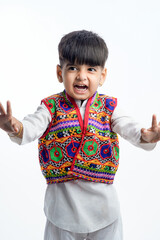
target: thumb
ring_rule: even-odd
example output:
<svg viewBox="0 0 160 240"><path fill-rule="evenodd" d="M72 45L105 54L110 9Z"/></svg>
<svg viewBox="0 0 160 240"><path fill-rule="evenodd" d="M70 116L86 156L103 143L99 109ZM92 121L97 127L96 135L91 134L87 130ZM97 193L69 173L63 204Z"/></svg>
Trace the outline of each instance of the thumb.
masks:
<svg viewBox="0 0 160 240"><path fill-rule="evenodd" d="M143 128L141 130L141 134L143 134L147 133L147 129Z"/></svg>
<svg viewBox="0 0 160 240"><path fill-rule="evenodd" d="M15 123L12 127L14 132L17 133L19 132L19 128Z"/></svg>

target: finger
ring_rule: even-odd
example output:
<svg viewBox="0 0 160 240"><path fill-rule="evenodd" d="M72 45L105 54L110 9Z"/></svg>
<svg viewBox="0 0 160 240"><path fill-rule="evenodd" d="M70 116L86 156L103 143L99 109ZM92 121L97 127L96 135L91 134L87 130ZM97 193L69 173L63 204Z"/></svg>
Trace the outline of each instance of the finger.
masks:
<svg viewBox="0 0 160 240"><path fill-rule="evenodd" d="M15 123L12 127L14 131L14 132L18 133L19 131L19 129L17 125Z"/></svg>
<svg viewBox="0 0 160 240"><path fill-rule="evenodd" d="M12 112L11 105L10 101L7 101L7 115L12 116Z"/></svg>
<svg viewBox="0 0 160 240"><path fill-rule="evenodd" d="M152 118L152 128L156 128L157 126L157 119L155 113Z"/></svg>
<svg viewBox="0 0 160 240"><path fill-rule="evenodd" d="M141 134L143 134L147 133L147 129L143 128L141 130Z"/></svg>
<svg viewBox="0 0 160 240"><path fill-rule="evenodd" d="M5 115L6 113L4 108L2 104L0 102L0 113Z"/></svg>

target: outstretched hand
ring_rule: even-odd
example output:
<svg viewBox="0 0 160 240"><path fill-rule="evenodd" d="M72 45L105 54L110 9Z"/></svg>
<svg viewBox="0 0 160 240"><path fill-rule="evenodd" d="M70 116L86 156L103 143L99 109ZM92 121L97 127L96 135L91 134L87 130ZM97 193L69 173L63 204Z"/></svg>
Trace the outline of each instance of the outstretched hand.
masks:
<svg viewBox="0 0 160 240"><path fill-rule="evenodd" d="M0 128L9 133L17 134L20 130L21 126L20 124L21 124L17 119L12 116L12 113L11 104L8 100L7 103L7 110L6 112L2 104L0 102Z"/></svg>
<svg viewBox="0 0 160 240"><path fill-rule="evenodd" d="M141 140L142 142L155 143L159 141L160 139L160 121L157 125L157 122L156 115L153 115L152 120L152 124L151 128L147 129L142 128L141 131Z"/></svg>

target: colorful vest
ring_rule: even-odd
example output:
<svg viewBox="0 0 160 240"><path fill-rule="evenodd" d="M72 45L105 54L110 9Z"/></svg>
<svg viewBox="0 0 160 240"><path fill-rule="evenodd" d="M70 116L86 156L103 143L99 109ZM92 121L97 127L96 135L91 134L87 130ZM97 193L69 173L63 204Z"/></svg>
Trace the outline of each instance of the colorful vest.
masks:
<svg viewBox="0 0 160 240"><path fill-rule="evenodd" d="M39 140L39 159L42 172L46 179L48 184L80 179L96 182L100 182L109 184L113 183L114 177L119 165L119 143L117 134L112 131L111 126L111 116L117 104L117 99L103 95L96 92L87 102L84 121L83 121L78 107L73 98L71 98L64 90L64 92L51 96L42 100L42 101L48 109L51 115L52 120L47 130Z"/></svg>

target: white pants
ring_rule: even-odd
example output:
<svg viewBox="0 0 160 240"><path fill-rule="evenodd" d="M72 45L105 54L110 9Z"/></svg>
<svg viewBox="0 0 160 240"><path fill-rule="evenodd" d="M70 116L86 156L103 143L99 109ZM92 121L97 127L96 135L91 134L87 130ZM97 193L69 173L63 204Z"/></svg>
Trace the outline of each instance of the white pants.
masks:
<svg viewBox="0 0 160 240"><path fill-rule="evenodd" d="M61 229L57 227L47 220L45 231L44 240L123 240L122 227L122 223L121 218L120 218L115 221L115 222L104 228L94 232L88 233L75 233Z"/></svg>

